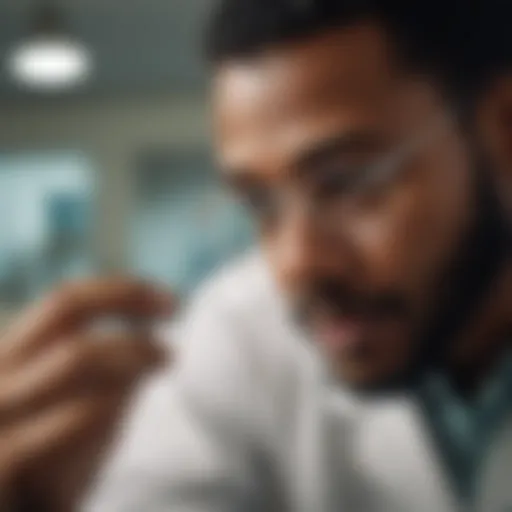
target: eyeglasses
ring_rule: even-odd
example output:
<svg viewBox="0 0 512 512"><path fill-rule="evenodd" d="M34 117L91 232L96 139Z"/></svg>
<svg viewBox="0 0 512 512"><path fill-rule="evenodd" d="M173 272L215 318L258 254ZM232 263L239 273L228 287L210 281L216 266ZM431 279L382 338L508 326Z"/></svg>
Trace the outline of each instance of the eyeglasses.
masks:
<svg viewBox="0 0 512 512"><path fill-rule="evenodd" d="M416 155L433 144L439 138L445 133L449 125L449 118L445 115L437 117L426 129L401 145L380 158L374 163L359 169L359 178L357 181L357 192L364 194L364 191L370 191L394 181L403 173L401 172Z"/></svg>
<svg viewBox="0 0 512 512"><path fill-rule="evenodd" d="M443 135L453 121L453 117L444 115L437 117L428 124L427 128L404 143L376 159L373 163L333 169L323 175L320 186L321 192L317 194L300 194L302 200L300 202L302 208L306 208L312 213L319 214L333 211L328 207L334 205L339 213L338 206L345 206L349 207L362 204L376 193L393 185L403 174L404 170L408 168L409 162ZM297 195L284 186L284 188L254 193L249 199L252 209L261 220L274 220L284 212L289 211L292 203L297 203Z"/></svg>

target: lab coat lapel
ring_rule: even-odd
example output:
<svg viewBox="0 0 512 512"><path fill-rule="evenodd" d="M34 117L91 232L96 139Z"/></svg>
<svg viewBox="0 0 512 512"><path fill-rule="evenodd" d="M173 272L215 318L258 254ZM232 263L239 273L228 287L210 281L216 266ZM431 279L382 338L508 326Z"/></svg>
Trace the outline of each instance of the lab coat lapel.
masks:
<svg viewBox="0 0 512 512"><path fill-rule="evenodd" d="M419 407L411 399L401 398L367 404L363 407L357 432L355 447L356 461L374 502L372 510L379 512L453 512L459 509L444 469L438 459L437 453L424 424Z"/></svg>
<svg viewBox="0 0 512 512"><path fill-rule="evenodd" d="M511 476L512 458L512 414L509 414L506 423L499 433L485 465L483 474L481 491L477 509L480 512L508 512L512 511L512 480Z"/></svg>

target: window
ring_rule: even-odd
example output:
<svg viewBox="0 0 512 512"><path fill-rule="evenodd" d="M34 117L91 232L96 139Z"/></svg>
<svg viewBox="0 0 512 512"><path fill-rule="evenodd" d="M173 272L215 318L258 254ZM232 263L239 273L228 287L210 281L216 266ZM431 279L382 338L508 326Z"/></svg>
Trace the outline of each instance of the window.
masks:
<svg viewBox="0 0 512 512"><path fill-rule="evenodd" d="M83 154L72 152L43 152L39 153L21 153L0 155L0 301L10 306L22 304L38 295L59 280L74 277L88 272L92 269L91 238L94 189L92 166Z"/></svg>
<svg viewBox="0 0 512 512"><path fill-rule="evenodd" d="M137 273L166 283L182 294L188 294L216 269L248 248L252 239L251 227L244 213L218 180L206 156L165 156L146 158L137 173L135 195L135 216L131 241L132 266Z"/></svg>

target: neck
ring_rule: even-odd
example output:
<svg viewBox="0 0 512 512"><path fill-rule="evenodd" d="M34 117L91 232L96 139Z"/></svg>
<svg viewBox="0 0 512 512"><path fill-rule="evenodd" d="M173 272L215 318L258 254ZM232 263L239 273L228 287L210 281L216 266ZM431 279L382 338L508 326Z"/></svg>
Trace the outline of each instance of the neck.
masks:
<svg viewBox="0 0 512 512"><path fill-rule="evenodd" d="M489 374L503 358L508 350L512 347L512 262L509 262L498 276L478 313L469 327L465 329L455 344L448 361L449 372L454 382L461 391L466 394L472 394L476 392L486 379Z"/></svg>

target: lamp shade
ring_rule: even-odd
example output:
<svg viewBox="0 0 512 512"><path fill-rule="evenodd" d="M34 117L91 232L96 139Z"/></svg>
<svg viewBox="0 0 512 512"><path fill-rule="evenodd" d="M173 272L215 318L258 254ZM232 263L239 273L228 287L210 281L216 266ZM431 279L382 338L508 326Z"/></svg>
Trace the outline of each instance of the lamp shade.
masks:
<svg viewBox="0 0 512 512"><path fill-rule="evenodd" d="M7 66L10 74L19 85L33 89L48 90L58 90L79 85L87 80L92 70L92 55L86 46L81 43L66 30L61 15L56 9L46 6L36 12L31 34L13 48L8 56Z"/></svg>

